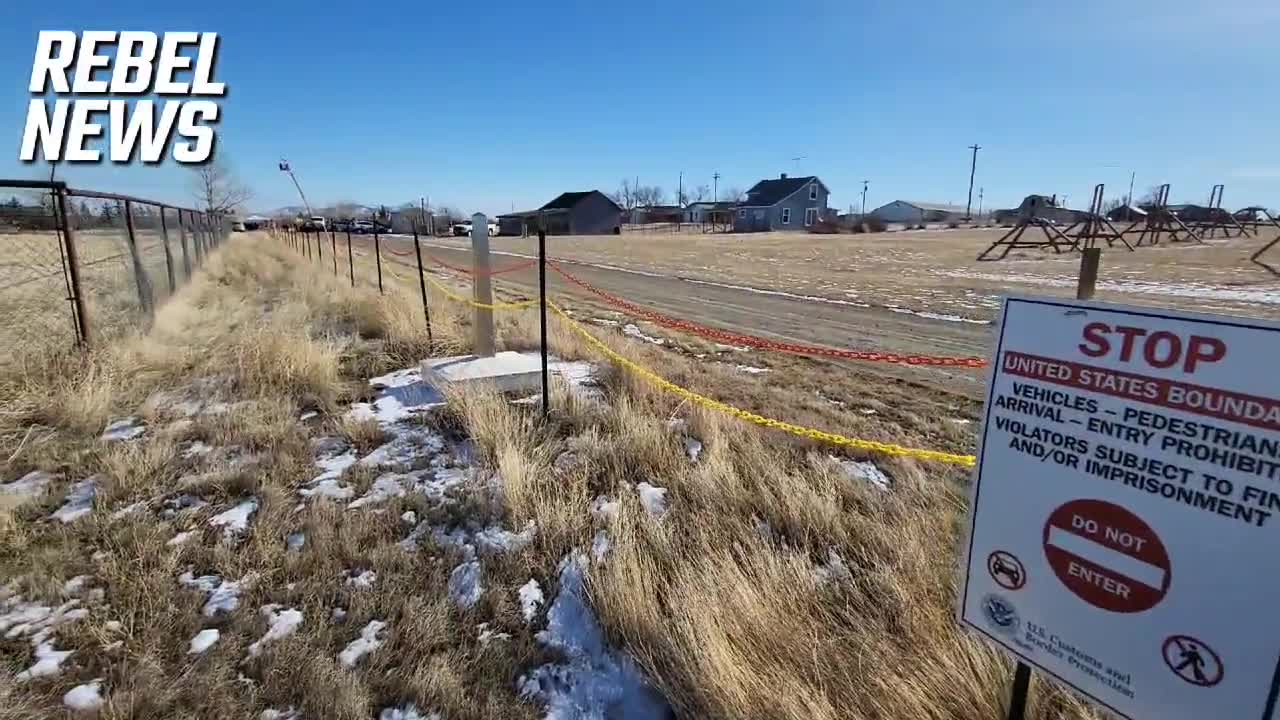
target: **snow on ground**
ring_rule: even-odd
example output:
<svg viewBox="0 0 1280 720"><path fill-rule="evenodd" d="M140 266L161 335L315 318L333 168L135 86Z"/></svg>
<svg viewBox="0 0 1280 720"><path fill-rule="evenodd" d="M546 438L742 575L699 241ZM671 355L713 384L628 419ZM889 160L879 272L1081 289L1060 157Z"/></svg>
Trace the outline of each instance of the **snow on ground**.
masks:
<svg viewBox="0 0 1280 720"><path fill-rule="evenodd" d="M892 312L902 314L907 314L928 319L983 325L990 325L992 321L971 318L947 313L939 313L928 311L918 311L894 305L887 305L886 308Z"/></svg>
<svg viewBox="0 0 1280 720"><path fill-rule="evenodd" d="M191 638L189 646L188 654L202 654L214 645L220 638L220 631L217 629L204 629Z"/></svg>
<svg viewBox="0 0 1280 720"><path fill-rule="evenodd" d="M139 418L133 416L112 420L104 430L100 440L107 442L114 442L130 440L138 437L145 433L146 428Z"/></svg>
<svg viewBox="0 0 1280 720"><path fill-rule="evenodd" d="M339 477L358 460L355 449L349 448L345 440L337 437L326 437L313 440L312 447L316 454L315 466L322 472L312 479L308 486L298 491L303 497L324 496L337 500L347 500L355 494L351 487L343 485L339 482Z"/></svg>
<svg viewBox="0 0 1280 720"><path fill-rule="evenodd" d="M701 441L694 438L685 438L684 443L686 453L692 462L696 463L699 459L704 446Z"/></svg>
<svg viewBox="0 0 1280 720"><path fill-rule="evenodd" d="M25 671L20 672L15 675L15 681L21 683L37 678L46 677L55 677L61 674L61 664L75 652L73 651L58 651L51 641L45 640L36 644L34 652L35 658L35 663Z"/></svg>
<svg viewBox="0 0 1280 720"><path fill-rule="evenodd" d="M182 459L191 459L209 454L214 448L199 440L192 442L182 450L181 455Z"/></svg>
<svg viewBox="0 0 1280 720"><path fill-rule="evenodd" d="M162 519L169 520L186 511L193 511L198 510L208 505L206 501L199 497L184 493L173 498L167 499L164 503L164 509L159 513Z"/></svg>
<svg viewBox="0 0 1280 720"><path fill-rule="evenodd" d="M439 454L444 451L444 438L438 433L418 426L405 424L394 426L386 429L394 435L392 439L358 461L360 465L370 467L393 467L403 470L410 470L415 463L423 458Z"/></svg>
<svg viewBox="0 0 1280 720"><path fill-rule="evenodd" d="M347 417L357 420L376 420L381 426L386 427L445 404L443 394L422 380L420 367L408 368L370 379L369 384L377 391L373 403L353 403Z"/></svg>
<svg viewBox="0 0 1280 720"><path fill-rule="evenodd" d="M483 587L481 579L481 566L479 560L469 560L459 565L451 572L448 582L449 595L461 609L470 609L478 602L483 593Z"/></svg>
<svg viewBox="0 0 1280 720"><path fill-rule="evenodd" d="M377 580L377 573L372 570L365 570L357 575L353 575L347 572L346 584L354 587L358 589L371 589Z"/></svg>
<svg viewBox="0 0 1280 720"><path fill-rule="evenodd" d="M96 679L91 682L79 685L68 691L63 697L63 702L66 707L79 712L94 712L101 708L104 703L101 693L101 679Z"/></svg>
<svg viewBox="0 0 1280 720"><path fill-rule="evenodd" d="M736 369L740 372L748 374L762 374L770 372L772 371L768 368L764 368L747 365L737 365Z"/></svg>
<svg viewBox="0 0 1280 720"><path fill-rule="evenodd" d="M92 509L100 476L96 475L73 484L63 505L49 517L58 520L65 524L71 523L90 513Z"/></svg>
<svg viewBox="0 0 1280 720"><path fill-rule="evenodd" d="M360 636L347 645L338 655L338 661L343 667L352 668L367 654L376 650L382 646L384 641L378 636L386 627L386 622L375 620L369 622L361 631Z"/></svg>
<svg viewBox="0 0 1280 720"><path fill-rule="evenodd" d="M623 334L655 345L665 345L665 339L649 336L644 333L634 324L628 323L622 327Z"/></svg>
<svg viewBox="0 0 1280 720"><path fill-rule="evenodd" d="M641 504L649 515L660 519L667 511L667 489L660 487L654 486L646 482L641 482L636 487Z"/></svg>
<svg viewBox="0 0 1280 720"><path fill-rule="evenodd" d="M282 711L272 708L264 709L259 716L259 720L300 720L301 716L294 707L291 706Z"/></svg>
<svg viewBox="0 0 1280 720"><path fill-rule="evenodd" d="M292 635L303 622L303 614L299 610L292 608L281 610L281 604L269 604L260 609L261 615L267 620L269 627L266 633L257 641L251 644L248 649L249 657L258 657L267 644Z"/></svg>
<svg viewBox="0 0 1280 720"><path fill-rule="evenodd" d="M286 538L285 542L287 550L294 552L301 551L305 545L306 541L306 536L304 532L298 532L290 533Z"/></svg>
<svg viewBox="0 0 1280 720"><path fill-rule="evenodd" d="M1205 300L1230 301L1271 305L1280 304L1280 294L1274 286L1264 286L1252 289L1226 288L1208 283L1128 280L1099 280L1096 289L1121 293L1158 295ZM991 273L962 270L935 270L934 274L946 277L983 280L1003 284L1018 283L1034 286L1077 287L1077 277L1062 275L1054 277L1017 273Z"/></svg>
<svg viewBox="0 0 1280 720"><path fill-rule="evenodd" d="M520 602L522 614L527 622L532 622L538 610L545 601L545 597L539 584L535 579L531 579L517 591Z"/></svg>
<svg viewBox="0 0 1280 720"><path fill-rule="evenodd" d="M216 575L196 576L189 570L178 577L179 584L200 590L208 596L201 611L204 616L211 618L221 613L229 613L238 608L241 594L252 585L257 576L251 573L236 581L227 581Z"/></svg>
<svg viewBox="0 0 1280 720"><path fill-rule="evenodd" d="M620 502L602 495L596 497L593 501L590 510L592 517L598 520L608 522L616 519L621 507Z"/></svg>
<svg viewBox="0 0 1280 720"><path fill-rule="evenodd" d="M890 478L871 461L843 460L838 460L840 467L851 479L870 482L884 490L888 490L892 484Z"/></svg>
<svg viewBox="0 0 1280 720"><path fill-rule="evenodd" d="M412 702L399 708L391 707L383 709L378 716L378 720L442 720L441 716L437 713L422 713Z"/></svg>
<svg viewBox="0 0 1280 720"><path fill-rule="evenodd" d="M208 522L212 527L222 527L224 539L230 540L247 529L250 517L258 510L259 504L255 497L241 502L232 508L212 517Z"/></svg>
<svg viewBox="0 0 1280 720"><path fill-rule="evenodd" d="M658 693L649 687L631 659L626 655L612 650L606 645L603 631L586 599L583 577L584 558L568 556L560 566L560 591L548 612L548 626L536 636L540 643L563 654L566 661L543 665L522 676L518 683L518 691L526 699L539 699L546 703L548 720L565 720L580 718L587 720L622 718L629 720L667 719L672 712Z"/></svg>
<svg viewBox="0 0 1280 720"><path fill-rule="evenodd" d="M176 547L185 543L197 534L196 531L184 531L178 533L165 544L171 547Z"/></svg>
<svg viewBox="0 0 1280 720"><path fill-rule="evenodd" d="M591 556L594 561L598 563L604 560L610 548L610 540L606 530L601 529L594 535L591 551Z"/></svg>
<svg viewBox="0 0 1280 720"><path fill-rule="evenodd" d="M55 476L51 473L39 469L28 473L16 480L6 483L0 484L0 494L18 496L30 498L42 496Z"/></svg>
<svg viewBox="0 0 1280 720"><path fill-rule="evenodd" d="M477 638L478 642L482 645L486 645L491 642L496 640L503 641L511 639L511 634L503 631L496 631L491 628L489 623L481 623L478 627L479 632Z"/></svg>

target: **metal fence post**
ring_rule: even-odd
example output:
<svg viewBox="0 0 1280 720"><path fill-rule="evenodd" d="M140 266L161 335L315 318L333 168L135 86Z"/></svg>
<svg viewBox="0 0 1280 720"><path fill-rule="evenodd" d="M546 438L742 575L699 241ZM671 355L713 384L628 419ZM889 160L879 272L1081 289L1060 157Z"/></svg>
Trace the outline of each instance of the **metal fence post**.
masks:
<svg viewBox="0 0 1280 720"><path fill-rule="evenodd" d="M337 251L336 238L336 234L333 228L330 228L329 232L330 234L332 254L334 276L336 277L338 273Z"/></svg>
<svg viewBox="0 0 1280 720"><path fill-rule="evenodd" d="M169 238L164 206L159 206L159 213L161 222L162 238L164 249L166 262L167 278L169 285L170 294L175 293L177 288L175 276L174 263L169 242Z"/></svg>
<svg viewBox="0 0 1280 720"><path fill-rule="evenodd" d="M123 203L123 208L126 224L128 244L133 264L136 285L140 303L148 316L152 316L154 311L151 299L148 277L142 264L136 241L134 223L132 213L132 202L126 199Z"/></svg>
<svg viewBox="0 0 1280 720"><path fill-rule="evenodd" d="M183 263L186 276L189 280L192 273L192 267L189 253L187 233L182 221L183 210L177 209L177 219L179 235L179 239L182 247Z"/></svg>
<svg viewBox="0 0 1280 720"><path fill-rule="evenodd" d="M541 361L541 367L543 418L547 417L550 405L549 396L547 323L546 277L546 235L545 230L539 230L538 236L539 246L539 289L540 311Z"/></svg>
<svg viewBox="0 0 1280 720"><path fill-rule="evenodd" d="M319 230L316 234L316 242L317 258L317 262L323 262L322 250L323 230Z"/></svg>
<svg viewBox="0 0 1280 720"><path fill-rule="evenodd" d="M76 326L79 341L84 345L88 345L90 338L89 324L86 312L80 275L78 257L74 234L67 209L67 194L65 188L59 188L56 192L57 210L60 216L66 249L71 289L71 300L73 304L73 311L77 319Z"/></svg>
<svg viewBox="0 0 1280 720"><path fill-rule="evenodd" d="M428 343L429 351L433 351L434 346L432 334L432 330L426 286L421 254L418 228L416 222L413 225L415 251L420 283L421 296L423 305L428 337Z"/></svg>
<svg viewBox="0 0 1280 720"><path fill-rule="evenodd" d="M354 268L351 233L349 229L346 232L346 238L348 254L348 260L351 288L355 288Z"/></svg>
<svg viewBox="0 0 1280 720"><path fill-rule="evenodd" d="M379 235L375 229L374 235L375 245L375 253L377 269L378 285L380 294L383 294L383 279L380 254L380 244Z"/></svg>

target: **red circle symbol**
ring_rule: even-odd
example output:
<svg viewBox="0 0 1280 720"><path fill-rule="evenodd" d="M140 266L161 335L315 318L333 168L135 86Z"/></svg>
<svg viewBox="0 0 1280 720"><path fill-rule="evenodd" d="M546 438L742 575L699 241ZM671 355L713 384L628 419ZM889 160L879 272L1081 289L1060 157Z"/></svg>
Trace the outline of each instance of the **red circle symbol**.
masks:
<svg viewBox="0 0 1280 720"><path fill-rule="evenodd" d="M1024 566L1018 558L1012 554L1002 550L998 550L991 553L987 559L987 569L993 580L1005 590L1020 590L1026 583L1026 574Z"/></svg>
<svg viewBox="0 0 1280 720"><path fill-rule="evenodd" d="M1167 666L1183 680L1193 685L1204 687L1214 686L1222 680L1224 673L1224 667L1221 659L1215 651L1206 644L1194 637L1183 635L1173 635L1166 639L1162 647L1162 655Z"/></svg>
<svg viewBox="0 0 1280 720"><path fill-rule="evenodd" d="M1167 592L1171 581L1171 570L1168 552L1154 530L1136 515L1121 506L1100 500L1080 499L1063 504L1050 514L1045 524L1043 534L1044 549L1048 562L1061 582L1073 593L1093 606L1113 612L1130 613L1146 611L1160 602Z"/></svg>

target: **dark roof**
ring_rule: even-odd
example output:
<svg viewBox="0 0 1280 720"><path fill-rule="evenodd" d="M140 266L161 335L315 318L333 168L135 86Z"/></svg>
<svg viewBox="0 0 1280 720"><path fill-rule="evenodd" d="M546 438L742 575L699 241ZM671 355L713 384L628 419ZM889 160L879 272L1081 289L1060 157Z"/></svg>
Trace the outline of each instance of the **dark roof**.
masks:
<svg viewBox="0 0 1280 720"><path fill-rule="evenodd" d="M741 206L754 207L773 206L812 182L822 182L815 176L806 176L804 177L770 179L761 181L748 190L746 200L740 203Z"/></svg>
<svg viewBox="0 0 1280 720"><path fill-rule="evenodd" d="M591 191L571 192L563 193L539 209L542 210L569 210L575 206L586 197L595 194L599 194L612 202L614 202L598 190Z"/></svg>

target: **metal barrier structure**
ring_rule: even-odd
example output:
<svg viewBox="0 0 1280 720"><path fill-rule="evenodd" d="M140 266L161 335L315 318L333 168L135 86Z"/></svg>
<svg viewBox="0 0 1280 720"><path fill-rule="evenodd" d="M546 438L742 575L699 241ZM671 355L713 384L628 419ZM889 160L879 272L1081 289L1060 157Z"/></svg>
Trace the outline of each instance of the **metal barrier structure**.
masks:
<svg viewBox="0 0 1280 720"><path fill-rule="evenodd" d="M0 180L0 316L0 338L10 350L4 354L9 361L29 351L35 353L59 347L81 346L149 326L157 307L186 283L211 251L228 237L232 228L229 217L126 195L72 188L60 181Z"/></svg>

